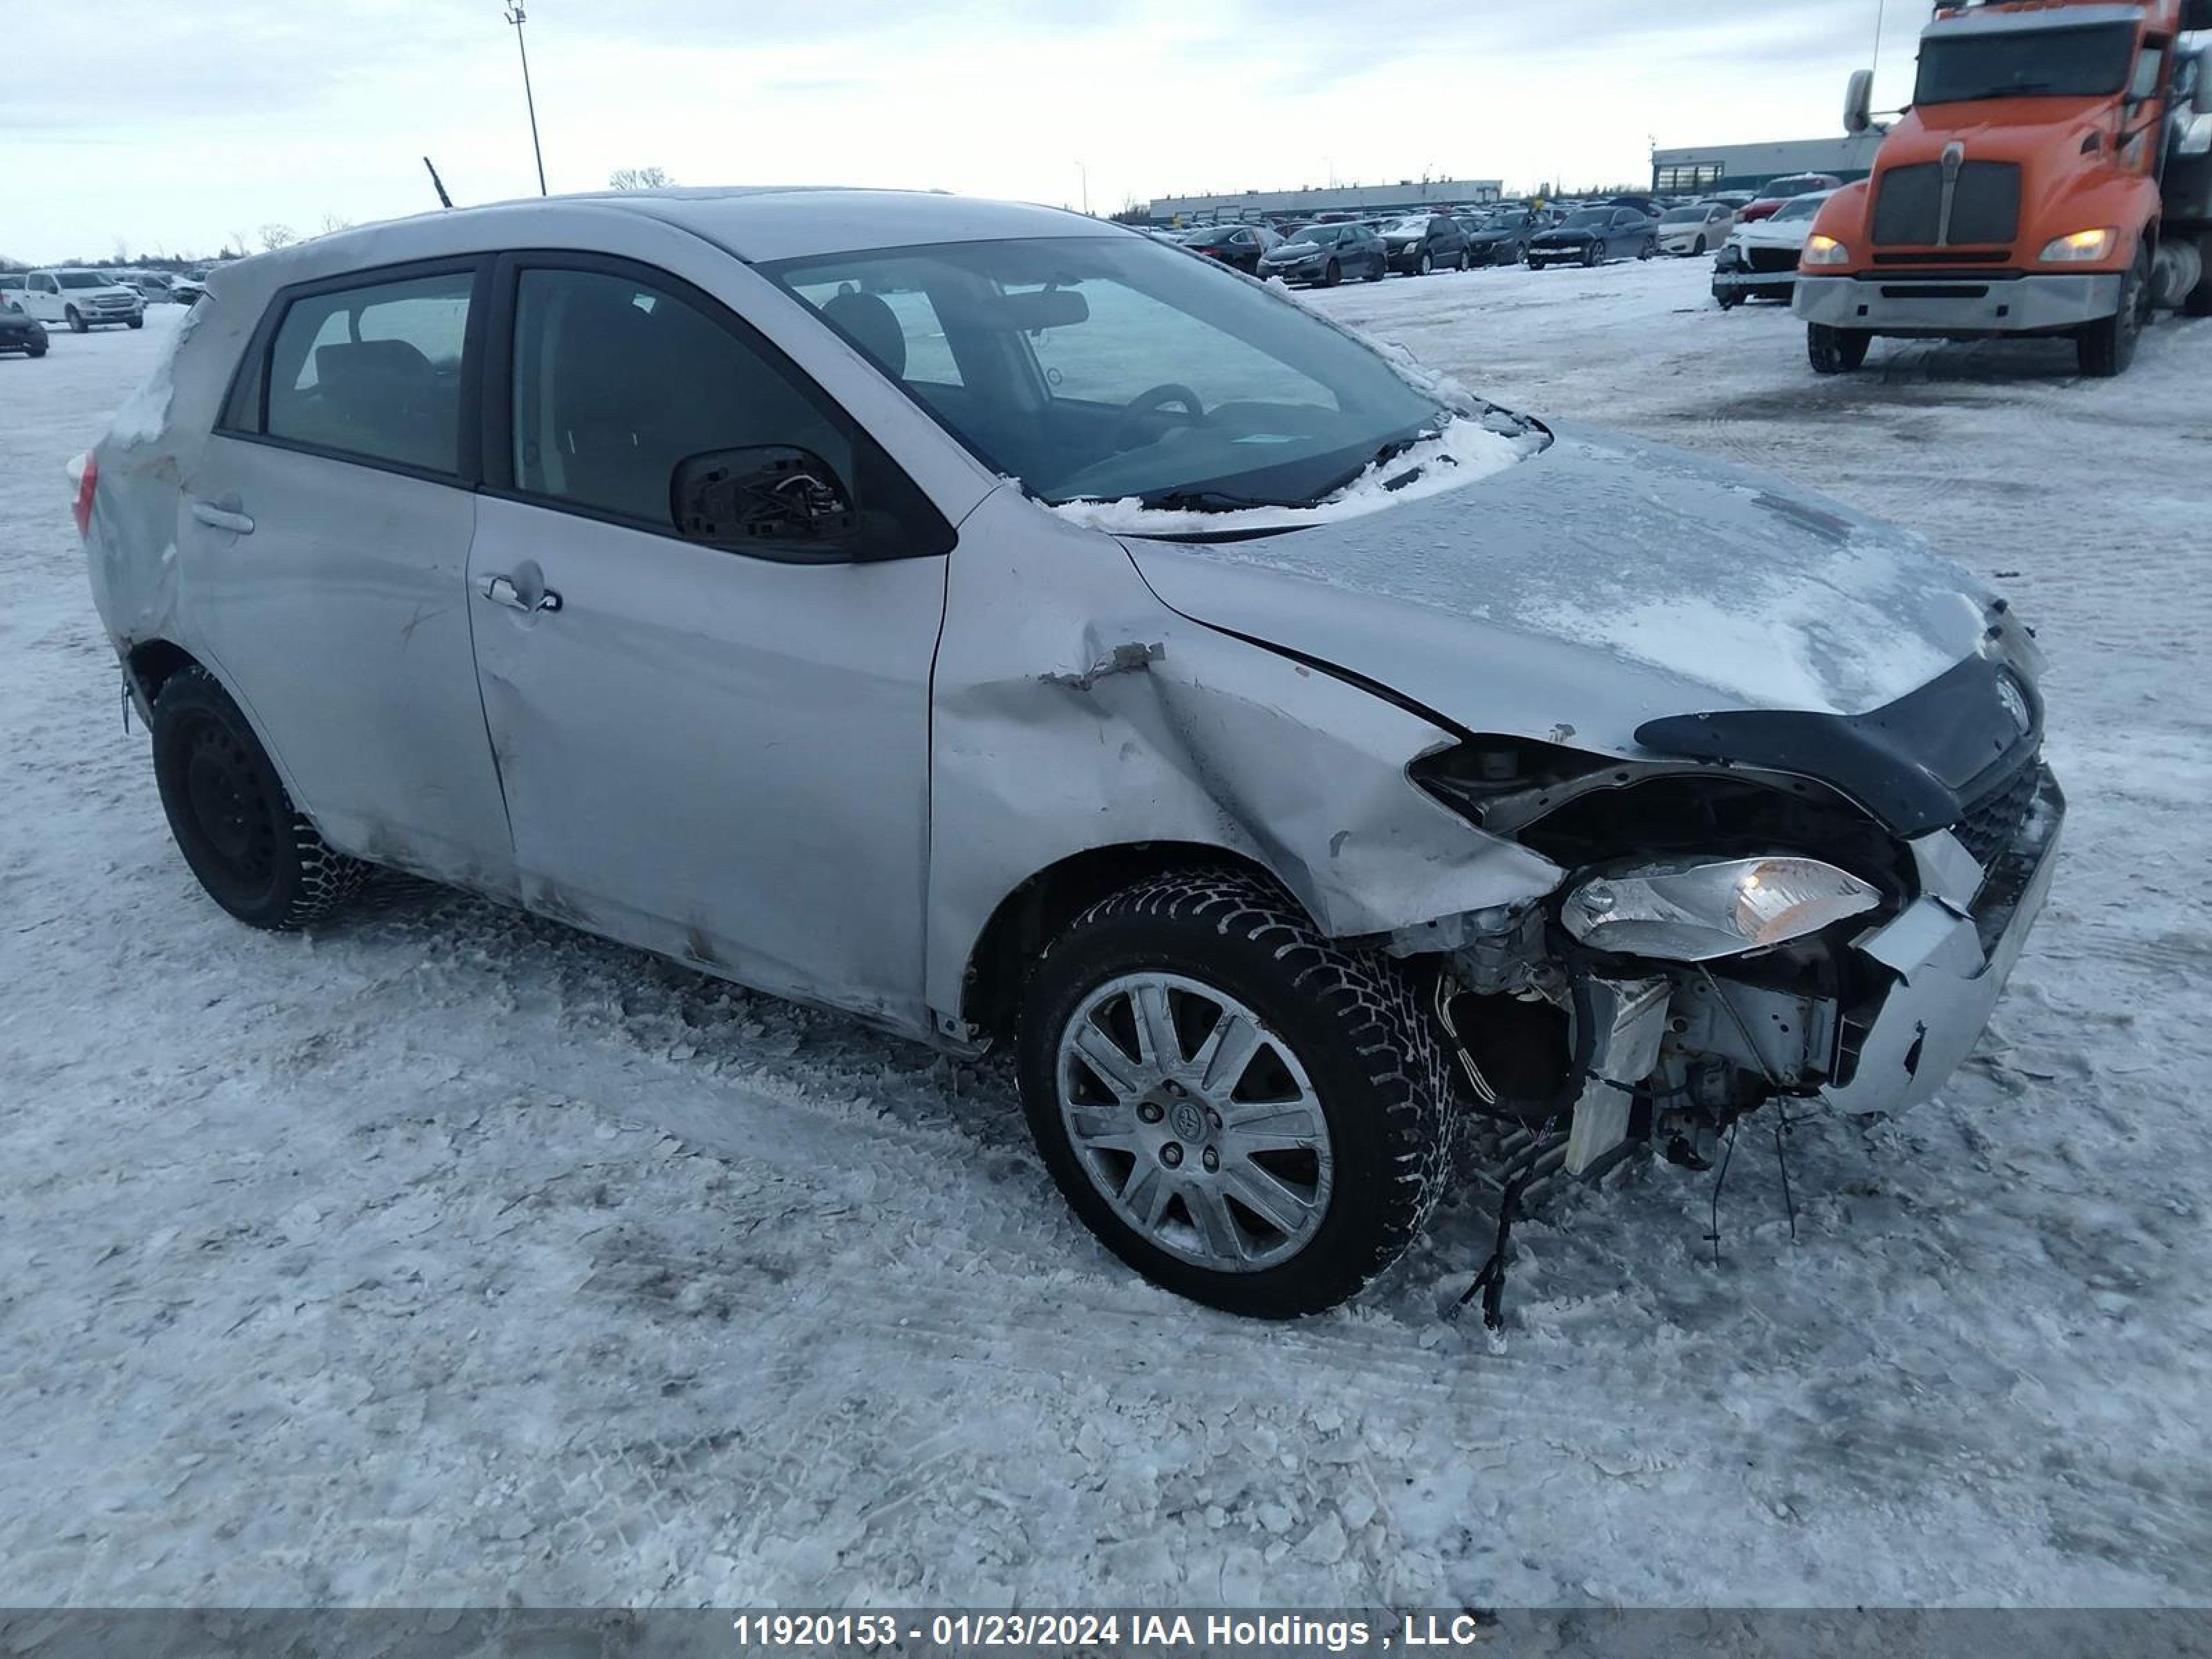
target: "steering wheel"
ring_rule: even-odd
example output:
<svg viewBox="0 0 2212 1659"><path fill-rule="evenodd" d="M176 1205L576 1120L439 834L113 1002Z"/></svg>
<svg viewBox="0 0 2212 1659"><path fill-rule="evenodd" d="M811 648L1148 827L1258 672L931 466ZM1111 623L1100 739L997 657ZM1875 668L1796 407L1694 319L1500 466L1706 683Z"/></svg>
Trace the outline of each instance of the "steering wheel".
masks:
<svg viewBox="0 0 2212 1659"><path fill-rule="evenodd" d="M1162 411L1169 405L1182 404L1188 424L1202 424L1208 419L1202 401L1195 392L1180 383L1164 383L1149 389L1132 398L1117 416L1106 440L1109 449L1117 453L1139 446L1131 441L1135 425L1143 416Z"/></svg>

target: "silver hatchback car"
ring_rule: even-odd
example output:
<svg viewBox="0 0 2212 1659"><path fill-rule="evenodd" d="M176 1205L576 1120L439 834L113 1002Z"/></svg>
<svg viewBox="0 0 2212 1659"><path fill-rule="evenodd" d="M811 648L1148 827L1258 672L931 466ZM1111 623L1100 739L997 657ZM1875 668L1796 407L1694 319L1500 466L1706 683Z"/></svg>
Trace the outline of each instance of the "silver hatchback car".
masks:
<svg viewBox="0 0 2212 1659"><path fill-rule="evenodd" d="M2006 606L1901 533L1774 481L1495 410L1246 276L1085 216L927 194L763 190L572 198L449 213L327 237L219 272L166 362L85 464L77 504L95 599L151 738L160 794L185 861L217 903L251 925L296 929L325 919L379 866L427 876L965 1054L1007 1040L1043 1164L1109 1249L1164 1286L1241 1313L1292 1317L1348 1298L1408 1249L1439 1195L1455 1114L1522 1124L1580 1175L1649 1144L1695 1163L1740 1116L1785 1097L1893 1111L1935 1091L1977 1040L2049 884L2063 803L2043 763L2035 647Z"/></svg>

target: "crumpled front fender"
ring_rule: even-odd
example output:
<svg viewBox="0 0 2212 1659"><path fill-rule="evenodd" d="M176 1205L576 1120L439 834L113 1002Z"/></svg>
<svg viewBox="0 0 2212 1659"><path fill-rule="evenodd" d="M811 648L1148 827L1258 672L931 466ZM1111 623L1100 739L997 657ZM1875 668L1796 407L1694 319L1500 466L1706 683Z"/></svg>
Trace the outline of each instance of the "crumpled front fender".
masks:
<svg viewBox="0 0 2212 1659"><path fill-rule="evenodd" d="M1408 781L1407 767L1456 739L1432 721L1336 676L1175 614L1155 599L1118 543L1042 513L1011 487L988 500L964 525L950 568L946 625L935 676L927 1000L938 1011L957 1010L970 958L998 906L1023 883L1071 857L1099 848L1163 842L1218 848L1266 866L1332 937L1376 935L1550 892L1563 873L1542 856L1480 831Z"/></svg>

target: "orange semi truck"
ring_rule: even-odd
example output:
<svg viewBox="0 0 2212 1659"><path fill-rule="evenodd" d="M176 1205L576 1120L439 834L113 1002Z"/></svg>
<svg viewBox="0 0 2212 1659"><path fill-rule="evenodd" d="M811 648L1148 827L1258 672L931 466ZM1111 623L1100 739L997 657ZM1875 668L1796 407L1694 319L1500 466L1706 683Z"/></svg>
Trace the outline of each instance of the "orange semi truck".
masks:
<svg viewBox="0 0 2212 1659"><path fill-rule="evenodd" d="M2212 47L2191 45L2190 32L2212 28L2212 0L1998 0L1978 4L1945 0L1922 35L1914 102L1883 138L1870 179L1840 191L1820 213L1802 259L1793 305L1807 323L1811 365L1822 374L1856 370L1875 337L1955 340L2014 337L2072 337L2084 375L2113 376L2126 370L2153 307L2212 314ZM1870 70L1852 76L1844 125L1853 134L1872 130Z"/></svg>

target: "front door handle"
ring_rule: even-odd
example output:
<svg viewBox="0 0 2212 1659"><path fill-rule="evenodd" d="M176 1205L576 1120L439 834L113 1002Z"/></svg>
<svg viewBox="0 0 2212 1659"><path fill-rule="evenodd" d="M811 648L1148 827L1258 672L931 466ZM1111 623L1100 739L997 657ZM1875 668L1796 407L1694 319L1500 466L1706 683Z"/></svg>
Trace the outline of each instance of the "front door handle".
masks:
<svg viewBox="0 0 2212 1659"><path fill-rule="evenodd" d="M534 601L526 599L511 578L504 574L489 577L483 583L483 591L486 598L494 603L526 614L557 613L562 608L561 595L550 589L542 590Z"/></svg>
<svg viewBox="0 0 2212 1659"><path fill-rule="evenodd" d="M242 513L224 508L208 501L194 499L190 503L191 514L198 522L212 528L240 535L251 535L255 530L255 520Z"/></svg>

